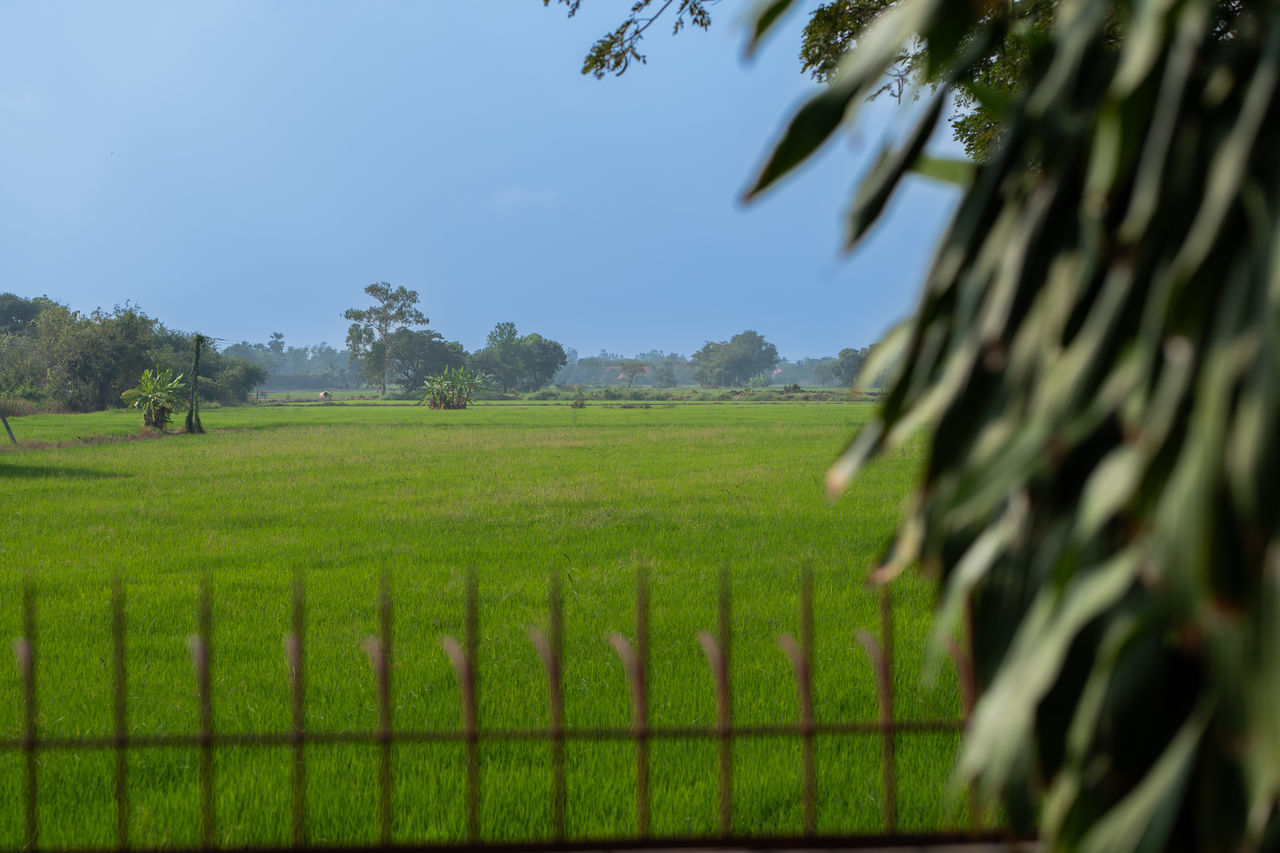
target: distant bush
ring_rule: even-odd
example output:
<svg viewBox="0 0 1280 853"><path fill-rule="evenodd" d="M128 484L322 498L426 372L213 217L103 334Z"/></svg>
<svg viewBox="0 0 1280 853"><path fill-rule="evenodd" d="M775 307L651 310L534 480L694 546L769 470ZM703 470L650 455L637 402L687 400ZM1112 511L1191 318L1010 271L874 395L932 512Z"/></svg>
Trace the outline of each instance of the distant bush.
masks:
<svg viewBox="0 0 1280 853"><path fill-rule="evenodd" d="M42 411L41 407L33 401L19 397L6 397L0 397L0 413L7 417L16 417L37 414Z"/></svg>

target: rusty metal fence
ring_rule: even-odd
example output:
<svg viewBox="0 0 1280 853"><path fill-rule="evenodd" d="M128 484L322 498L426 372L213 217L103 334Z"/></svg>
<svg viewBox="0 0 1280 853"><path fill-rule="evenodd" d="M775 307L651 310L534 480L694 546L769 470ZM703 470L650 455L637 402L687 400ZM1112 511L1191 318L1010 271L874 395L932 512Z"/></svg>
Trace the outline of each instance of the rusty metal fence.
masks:
<svg viewBox="0 0 1280 853"><path fill-rule="evenodd" d="M442 639L458 682L462 726L449 730L404 730L393 720L393 598L384 578L379 600L379 632L363 641L376 686L378 725L369 731L318 731L306 727L306 594L300 577L292 589L292 630L283 638L290 676L292 726L286 731L237 734L215 732L211 688L212 594L208 581L201 585L197 633L186 638L194 671L198 716L197 732L186 735L131 734L128 727L124 584L117 580L111 593L112 734L97 736L43 736L39 730L36 594L32 583L23 584L22 635L13 641L23 707L21 736L0 738L0 756L20 754L24 851L42 851L38 762L42 753L104 751L113 755L114 850L140 850L131 841L128 757L131 750L166 748L195 750L198 757L199 849L253 850L251 846L222 847L216 842L214 751L230 747L291 747L291 836L287 849L340 849L309 840L307 813L308 746L364 744L377 752L377 843L340 848L355 850L630 849L688 847L785 848L853 848L1008 842L1013 838L970 802L968 826L926 834L899 832L896 739L914 734L963 731L976 696L971 658L954 641L949 648L962 691L963 719L895 720L893 687L894 645L890 588L879 590L880 635L859 629L857 638L873 665L878 691L878 720L861 722L817 722L813 710L813 602L811 573L805 571L801 580L799 637L784 633L776 638L791 663L798 695L798 722L743 726L732 719L730 696L730 600L728 572L721 574L717 631L698 634L714 683L716 719L714 726L671 727L650 725L647 684L649 661L649 601L647 577L640 573L636 593L636 634L634 642L618 632L607 636L628 674L633 724L619 728L583 728L564 725L562 669L563 622L560 583L552 577L547 631L529 631L548 678L549 725L544 728L482 728L479 724L476 683L479 611L475 574L467 577L465 637ZM398 744L459 743L465 751L466 840L408 845L394 842L392 750ZM623 838L568 838L565 823L565 744L570 741L613 741L635 745L635 835ZM521 843L486 841L481 834L481 745L488 742L543 742L550 746L550 825ZM748 738L796 738L800 745L803 819L800 836L735 835L733 826L734 744ZM834 836L816 832L817 784L814 738L833 735L879 738L883 793L883 832ZM650 834L650 743L664 740L714 742L717 747L717 835L687 838Z"/></svg>

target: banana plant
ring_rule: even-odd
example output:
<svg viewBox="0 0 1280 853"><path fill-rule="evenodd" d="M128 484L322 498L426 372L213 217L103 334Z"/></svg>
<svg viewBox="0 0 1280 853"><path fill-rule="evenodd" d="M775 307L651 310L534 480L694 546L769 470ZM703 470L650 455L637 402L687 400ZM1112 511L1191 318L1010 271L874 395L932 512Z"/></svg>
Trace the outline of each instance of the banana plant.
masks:
<svg viewBox="0 0 1280 853"><path fill-rule="evenodd" d="M482 372L473 371L465 367L454 368L446 367L442 372L427 378L423 390L423 397L420 403L434 409L456 410L465 409L474 399L475 393L493 386L493 377Z"/></svg>
<svg viewBox="0 0 1280 853"><path fill-rule="evenodd" d="M142 409L144 426L163 432L171 420L174 412L181 402L180 395L186 386L182 381L182 374L174 377L170 369L160 370L157 365L155 370L148 369L144 370L137 386L125 391L121 396L127 406L137 409Z"/></svg>

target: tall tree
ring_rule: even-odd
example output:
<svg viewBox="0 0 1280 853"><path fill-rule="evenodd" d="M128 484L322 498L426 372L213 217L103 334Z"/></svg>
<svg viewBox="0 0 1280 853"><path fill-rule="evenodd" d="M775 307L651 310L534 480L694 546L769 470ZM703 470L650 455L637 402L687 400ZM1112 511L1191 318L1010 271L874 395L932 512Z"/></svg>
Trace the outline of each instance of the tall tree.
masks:
<svg viewBox="0 0 1280 853"><path fill-rule="evenodd" d="M387 357L388 339L394 327L403 326L426 325L430 321L417 307L419 294L402 286L393 289L386 281L369 284L363 291L375 300L375 304L365 309L346 309L343 318L354 321L348 332L347 344L354 358L367 363L366 367L373 367L379 381L380 395L386 395L388 362Z"/></svg>

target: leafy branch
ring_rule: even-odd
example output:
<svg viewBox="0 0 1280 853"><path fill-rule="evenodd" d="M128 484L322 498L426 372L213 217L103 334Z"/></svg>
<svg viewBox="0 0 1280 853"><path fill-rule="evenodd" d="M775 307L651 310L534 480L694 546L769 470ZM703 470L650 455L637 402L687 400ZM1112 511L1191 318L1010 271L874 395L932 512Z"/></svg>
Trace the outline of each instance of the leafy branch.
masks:
<svg viewBox="0 0 1280 853"><path fill-rule="evenodd" d="M582 73L592 75L598 80L609 74L620 76L635 62L646 64L646 56L639 51L638 46L647 30L674 5L673 35L678 34L688 23L704 30L711 26L711 17L708 8L717 4L720 0L677 0L663 0L655 10L649 11L655 0L636 0L627 18L616 28L596 41L584 59ZM567 7L569 17L574 17L580 6L582 0L556 0ZM550 5L551 0L543 0L545 6Z"/></svg>

